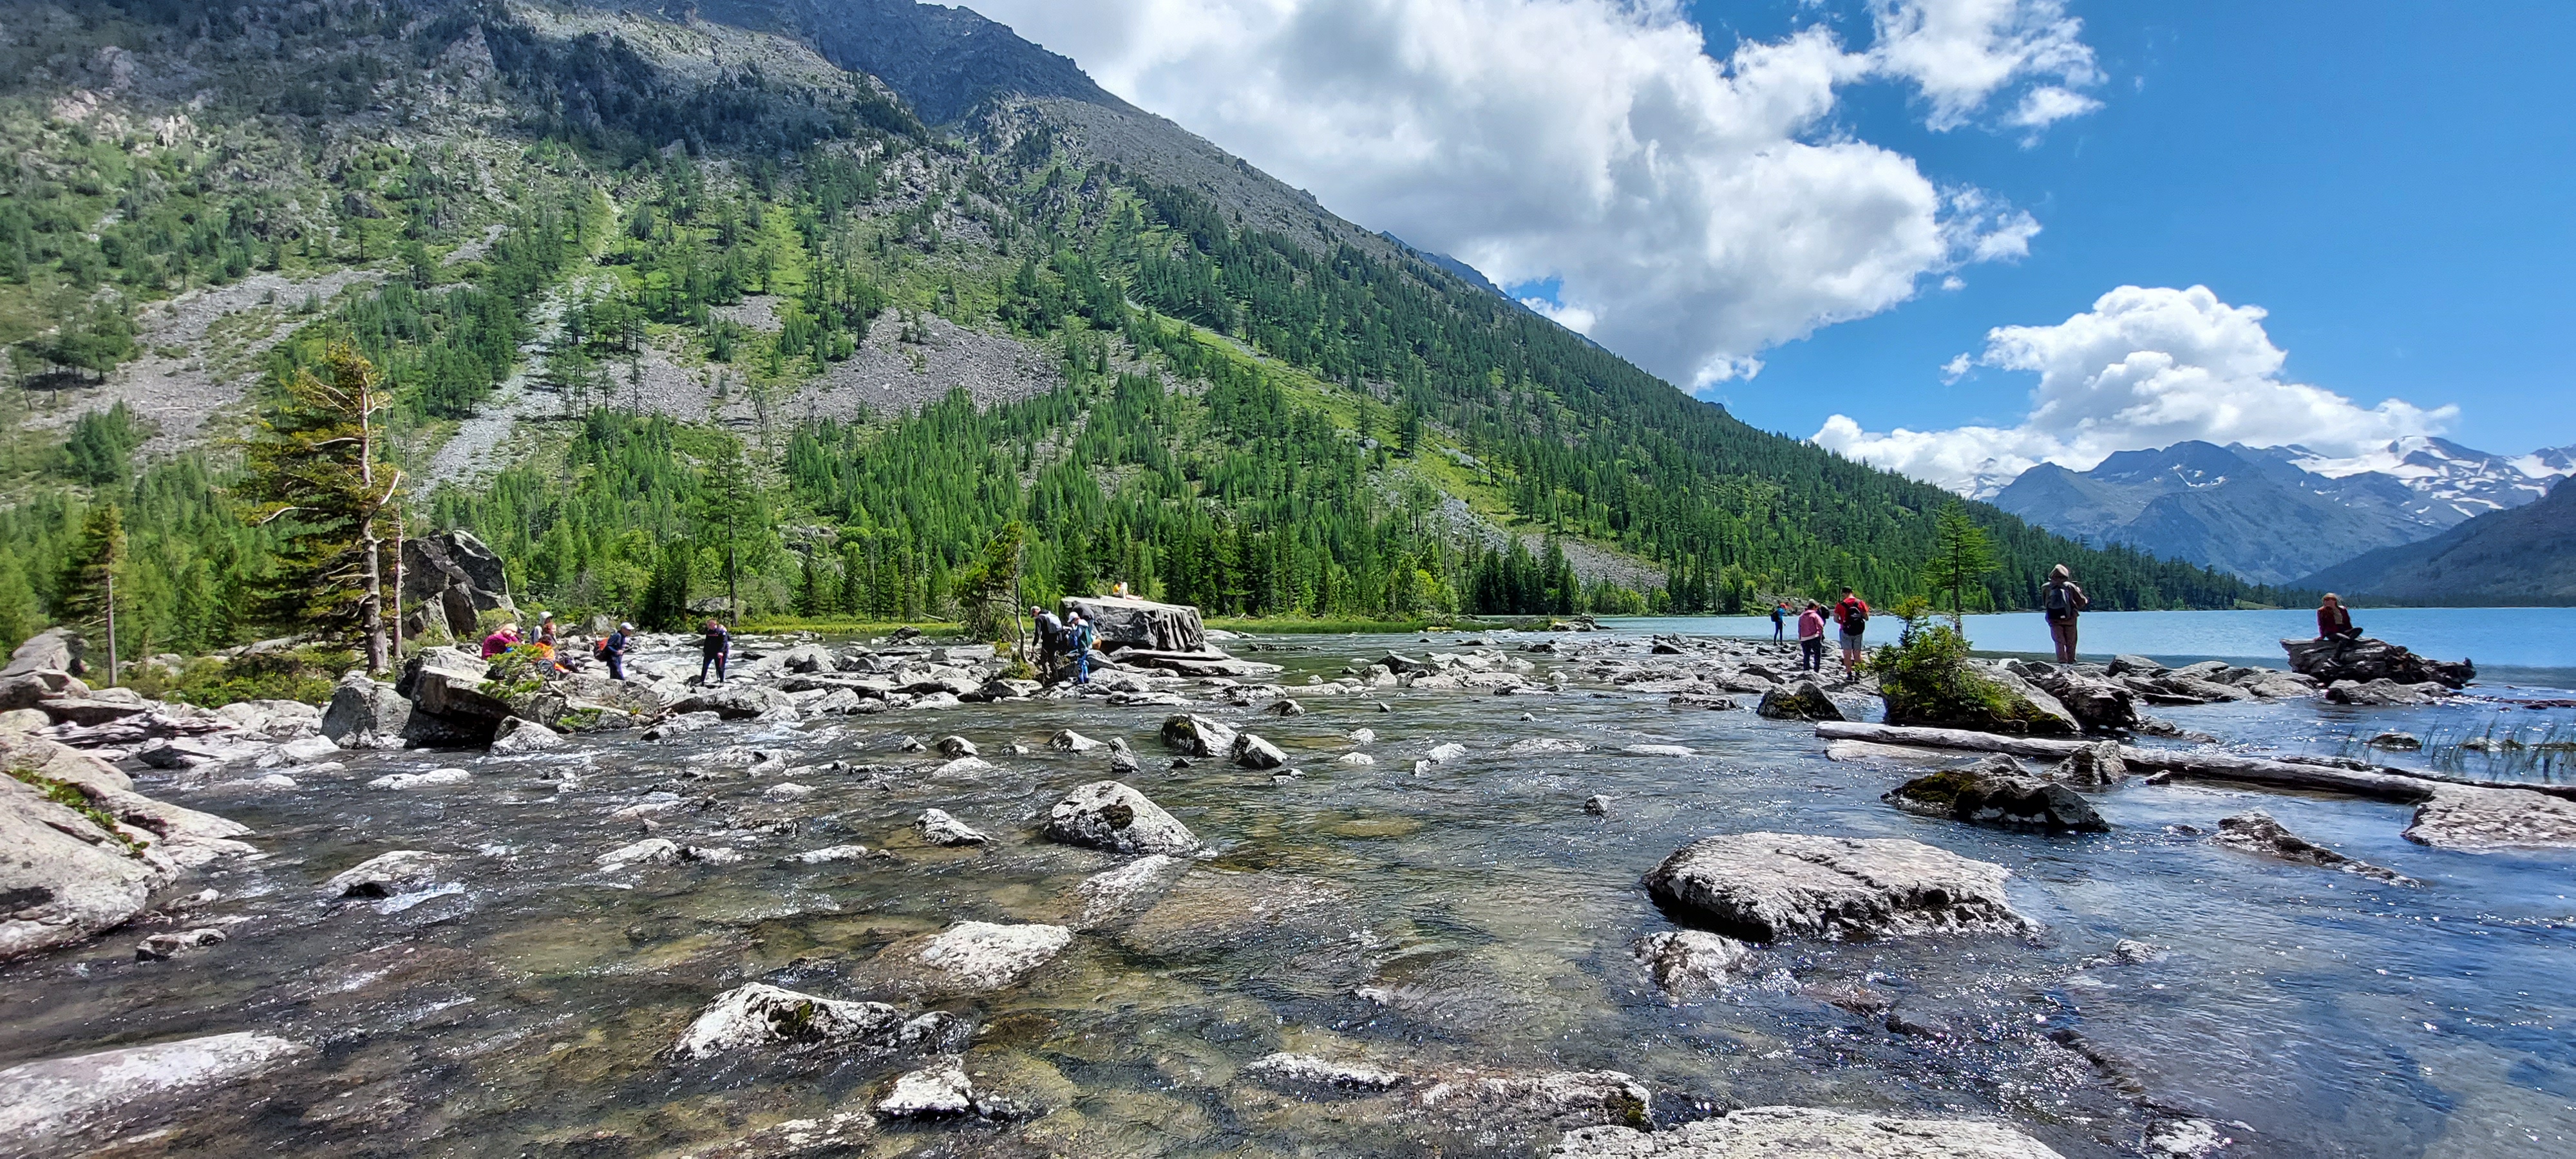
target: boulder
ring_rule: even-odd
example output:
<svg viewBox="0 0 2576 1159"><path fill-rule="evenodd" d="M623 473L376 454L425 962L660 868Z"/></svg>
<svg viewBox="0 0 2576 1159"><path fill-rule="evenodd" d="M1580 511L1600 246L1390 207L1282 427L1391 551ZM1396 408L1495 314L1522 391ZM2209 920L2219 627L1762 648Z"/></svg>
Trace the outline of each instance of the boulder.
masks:
<svg viewBox="0 0 2576 1159"><path fill-rule="evenodd" d="M1773 1106L1742 1109L1664 1130L1650 1132L1623 1126L1588 1127L1569 1132L1550 1153L1551 1159L1958 1159L2061 1159L2059 1153L2015 1129L1999 1123L1949 1119L1903 1119L1801 1107Z"/></svg>
<svg viewBox="0 0 2576 1159"><path fill-rule="evenodd" d="M1750 941L1768 942L1792 935L1834 939L1944 933L2028 933L2034 927L2007 904L2004 868L1905 839L1863 839L1755 832L1709 837L1675 852L1643 879L1650 894L1675 917Z"/></svg>
<svg viewBox="0 0 2576 1159"><path fill-rule="evenodd" d="M165 960L186 951L224 942L229 937L223 929L216 927L202 927L187 930L149 935L138 944L135 953L136 961L156 961Z"/></svg>
<svg viewBox="0 0 2576 1159"><path fill-rule="evenodd" d="M2370 747L2401 751L2413 751L2420 750L2425 746L2421 738L2413 734L2401 731L2390 730L2374 735L2365 743Z"/></svg>
<svg viewBox="0 0 2576 1159"><path fill-rule="evenodd" d="M1883 800L1905 811L1979 824L2046 829L2050 831L2106 832L2109 828L2090 804L2064 785L2028 777L2010 756L1994 755L1961 767L1914 778L1883 795Z"/></svg>
<svg viewBox="0 0 2576 1159"><path fill-rule="evenodd" d="M121 688L96 689L91 696L41 699L34 705L54 723L85 727L102 725L147 713L151 707L129 690Z"/></svg>
<svg viewBox="0 0 2576 1159"><path fill-rule="evenodd" d="M36 634L19 645L12 653L5 667L0 667L0 681L46 670L75 677L87 674L84 659L88 645L86 639L70 628L55 627Z"/></svg>
<svg viewBox="0 0 2576 1159"><path fill-rule="evenodd" d="M2155 676L2164 674L2168 669L2147 657L2124 654L2115 657L2105 668L2107 674L2114 677L2137 676Z"/></svg>
<svg viewBox="0 0 2576 1159"><path fill-rule="evenodd" d="M2331 685L2343 681L2369 682L2384 680L2400 684L2434 683L2450 689L2462 688L2475 678L2476 670L2469 661L2441 662L2420 657L2403 647L2367 636L2358 640L2310 639L2281 639L2292 671Z"/></svg>
<svg viewBox="0 0 2576 1159"><path fill-rule="evenodd" d="M789 648L780 656L779 666L788 673L807 674L837 670L837 664L828 650L819 646L807 644Z"/></svg>
<svg viewBox="0 0 2576 1159"><path fill-rule="evenodd" d="M80 1154L121 1134L140 1131L197 1109L214 1091L267 1074L310 1053L309 1047L270 1035L238 1032L27 1062L0 1071L0 1140L12 1140L11 1155Z"/></svg>
<svg viewBox="0 0 2576 1159"><path fill-rule="evenodd" d="M91 691L86 684L65 671L53 669L36 669L0 677L0 711L16 711L33 710L48 700L65 697L86 698Z"/></svg>
<svg viewBox="0 0 2576 1159"><path fill-rule="evenodd" d="M951 735L940 737L933 746L943 755L951 758L972 757L980 755L978 747L972 742L961 736Z"/></svg>
<svg viewBox="0 0 2576 1159"><path fill-rule="evenodd" d="M2418 809L2404 837L2437 848L2473 852L2513 848L2576 848L2576 802L2531 790L2442 785Z"/></svg>
<svg viewBox="0 0 2576 1159"><path fill-rule="evenodd" d="M378 777L368 782L368 787L389 790L408 790L441 787L466 783L472 778L466 769L450 767L415 773L399 773Z"/></svg>
<svg viewBox="0 0 2576 1159"><path fill-rule="evenodd" d="M332 877L322 885L323 893L332 898L382 898L413 891L435 884L456 859L451 856L420 850L396 850L369 859Z"/></svg>
<svg viewBox="0 0 2576 1159"><path fill-rule="evenodd" d="M1058 751L1082 753L1101 747L1102 743L1068 729L1058 731L1051 736L1048 742L1049 747Z"/></svg>
<svg viewBox="0 0 2576 1159"><path fill-rule="evenodd" d="M968 1117L978 1112L975 1095L961 1057L951 1056L940 1060L934 1065L900 1075L885 1095L875 1105L876 1112L892 1119L927 1120Z"/></svg>
<svg viewBox="0 0 2576 1159"><path fill-rule="evenodd" d="M675 715L710 712L725 720L753 719L778 708L792 708L794 703L787 694L775 689L746 682L730 682L711 688L703 688L673 704L670 708Z"/></svg>
<svg viewBox="0 0 2576 1159"><path fill-rule="evenodd" d="M1200 843L1187 827L1135 789L1121 782L1106 780L1080 785L1053 807L1044 834L1052 840L1121 853L1152 853L1179 854L1197 851Z"/></svg>
<svg viewBox="0 0 2576 1159"><path fill-rule="evenodd" d="M1307 711L1302 704L1291 698L1281 697L1263 710L1269 714L1282 717L1292 717L1304 715Z"/></svg>
<svg viewBox="0 0 2576 1159"><path fill-rule="evenodd" d="M977 921L959 922L923 945L911 956L938 975L934 986L943 993L981 993L1004 988L1020 982L1058 955L1074 938L1067 927L1036 923L1001 924Z"/></svg>
<svg viewBox="0 0 2576 1159"><path fill-rule="evenodd" d="M486 687L490 665L476 654L452 647L427 647L407 661L395 689L413 705L402 735L414 747L478 747L488 745L500 722L516 714L509 702Z"/></svg>
<svg viewBox="0 0 2576 1159"><path fill-rule="evenodd" d="M2358 706L2414 706L2440 703L2451 695L2451 689L2443 684L2429 681L2409 684L2382 678L2366 681L2340 680L2328 685L2324 698L2336 703Z"/></svg>
<svg viewBox="0 0 2576 1159"><path fill-rule="evenodd" d="M2139 720L2134 695L2129 689L2109 680L2087 675L2070 667L2055 669L2035 682L2037 687L2056 699L2076 721L2083 731L2096 733L2135 730Z"/></svg>
<svg viewBox="0 0 2576 1159"><path fill-rule="evenodd" d="M319 723L321 734L345 749L399 749L413 707L392 685L375 681L360 673L352 672L338 683Z"/></svg>
<svg viewBox="0 0 2576 1159"><path fill-rule="evenodd" d="M1812 681L1801 681L1792 686L1776 687L1764 692L1756 709L1758 715L1769 719L1809 721L1839 721L1847 719L1840 709L1828 695Z"/></svg>
<svg viewBox="0 0 2576 1159"><path fill-rule="evenodd" d="M2214 842L2223 846L2287 862L2337 870L2396 884L2415 884L2412 880L2392 870L2357 860L2334 850L2314 844L2288 830L2265 812L2260 809L2222 819Z"/></svg>
<svg viewBox="0 0 2576 1159"><path fill-rule="evenodd" d="M460 529L403 541L401 594L406 640L444 640L461 643L474 642L482 613L494 611L517 612L508 590L504 564L480 539Z"/></svg>
<svg viewBox="0 0 2576 1159"><path fill-rule="evenodd" d="M963 1037L964 1025L955 1015L935 1011L913 1017L885 1003L833 1000L754 982L720 994L695 1018L671 1051L678 1059L701 1060L748 1049L774 1047L797 1051L830 1048L876 1053L950 1044Z"/></svg>
<svg viewBox="0 0 2576 1159"><path fill-rule="evenodd" d="M2127 768L2118 743L2109 740L2089 745L2070 754L2048 773L2050 779L2083 788L2106 788L2126 779Z"/></svg>
<svg viewBox="0 0 2576 1159"><path fill-rule="evenodd" d="M563 747L567 742L563 736L541 724L516 717L504 719L497 727L490 751L497 755L512 755L539 752Z"/></svg>
<svg viewBox="0 0 2576 1159"><path fill-rule="evenodd" d="M1250 769L1265 770L1280 768L1286 764L1286 756L1276 746L1252 733L1245 732L1237 735L1228 750L1228 755L1234 764Z"/></svg>
<svg viewBox="0 0 2576 1159"><path fill-rule="evenodd" d="M1077 613L1093 626L1097 647L1111 654L1123 649L1184 653L1209 652L1207 635L1197 608L1136 599L1068 596L1060 600L1060 614L1068 619Z"/></svg>
<svg viewBox="0 0 2576 1159"><path fill-rule="evenodd" d="M1161 727L1160 736L1165 746L1186 756L1197 757L1219 757L1229 752L1235 740L1235 729L1206 717L1186 714L1168 717Z"/></svg>
<svg viewBox="0 0 2576 1159"><path fill-rule="evenodd" d="M923 840L935 846L950 847L985 844L989 842L987 835L967 825L942 809L931 808L926 810L914 821L914 827Z"/></svg>

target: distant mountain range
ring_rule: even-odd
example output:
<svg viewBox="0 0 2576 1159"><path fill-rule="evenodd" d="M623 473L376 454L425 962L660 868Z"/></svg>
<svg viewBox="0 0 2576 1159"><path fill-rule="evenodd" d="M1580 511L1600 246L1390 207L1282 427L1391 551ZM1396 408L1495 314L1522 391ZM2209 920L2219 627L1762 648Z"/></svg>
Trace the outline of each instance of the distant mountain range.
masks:
<svg viewBox="0 0 2576 1159"><path fill-rule="evenodd" d="M2296 445L2263 449L2192 441L2157 450L2119 452L2084 473L2049 463L2029 469L1993 496L1995 505L2043 528L2097 544L2121 543L2268 583L2292 583L2366 554L2429 539L2478 516L2520 508L2540 499L2557 479L2576 473L2576 447L2550 449L2516 457L2487 454L2439 438L2411 437L2362 455L2335 459Z"/></svg>
<svg viewBox="0 0 2576 1159"><path fill-rule="evenodd" d="M2373 602L2427 605L2531 606L2576 604L2576 485L2559 485L2538 502L2481 515L2424 542L2379 549L2302 579L2301 587L2335 591Z"/></svg>

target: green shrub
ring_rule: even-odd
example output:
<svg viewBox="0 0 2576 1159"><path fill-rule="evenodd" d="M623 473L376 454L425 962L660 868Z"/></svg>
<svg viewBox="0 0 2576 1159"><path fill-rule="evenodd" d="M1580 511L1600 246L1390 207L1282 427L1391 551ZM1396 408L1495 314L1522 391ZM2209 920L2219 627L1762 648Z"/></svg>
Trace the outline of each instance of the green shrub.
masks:
<svg viewBox="0 0 2576 1159"><path fill-rule="evenodd" d="M138 664L128 671L126 681L140 696L212 708L243 701L268 699L289 700L318 705L328 703L339 675L360 663L355 654L342 648L310 647L290 650L252 653L232 658L202 657L186 660L176 674L156 665Z"/></svg>

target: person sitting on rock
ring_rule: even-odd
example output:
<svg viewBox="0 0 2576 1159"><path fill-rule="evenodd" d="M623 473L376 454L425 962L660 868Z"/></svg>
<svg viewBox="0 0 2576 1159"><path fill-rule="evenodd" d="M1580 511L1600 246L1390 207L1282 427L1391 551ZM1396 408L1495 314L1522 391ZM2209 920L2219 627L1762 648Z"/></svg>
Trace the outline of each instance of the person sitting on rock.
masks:
<svg viewBox="0 0 2576 1159"><path fill-rule="evenodd" d="M702 642L702 666L698 681L701 686L706 685L708 672L712 668L715 683L725 682L730 649L730 633L718 620L711 618L704 623Z"/></svg>
<svg viewBox="0 0 2576 1159"><path fill-rule="evenodd" d="M2360 630L2354 626L2348 609L2342 605L2337 594L2326 593L2316 611L2319 632L2318 639L2336 641L2334 656L2339 659L2346 646L2360 638Z"/></svg>
<svg viewBox="0 0 2576 1159"><path fill-rule="evenodd" d="M504 623L483 639L481 646L482 657L488 660L503 655L522 641L516 623Z"/></svg>
<svg viewBox="0 0 2576 1159"><path fill-rule="evenodd" d="M1798 640L1801 652L1801 665L1806 672L1820 672L1823 655L1826 617L1820 604L1810 599L1798 618Z"/></svg>

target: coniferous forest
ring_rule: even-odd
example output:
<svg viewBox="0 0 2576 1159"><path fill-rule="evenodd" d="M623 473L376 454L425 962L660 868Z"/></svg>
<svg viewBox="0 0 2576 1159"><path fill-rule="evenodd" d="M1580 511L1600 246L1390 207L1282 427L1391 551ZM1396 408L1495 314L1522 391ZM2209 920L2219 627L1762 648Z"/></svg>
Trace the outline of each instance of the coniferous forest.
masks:
<svg viewBox="0 0 2576 1159"><path fill-rule="evenodd" d="M543 417L510 431L499 466L403 494L405 527L471 529L491 543L536 606L674 625L714 607L756 618L883 622L953 616L956 577L1009 525L1025 530L1020 585L1033 600L1119 582L1230 616L1405 620L1426 615L1738 611L1851 586L1880 601L1921 594L1945 493L1746 425L1513 303L1364 235L1266 231L1200 190L1105 160L1036 106L995 98L952 126L928 127L883 85L805 57L704 76L669 64L701 27L610 14L542 19L500 4L393 1L310 5L103 3L11 51L177 53L225 43L206 98L158 124L67 117L27 92L0 93L0 138L34 162L0 174L0 319L21 423L0 455L0 634L10 641L82 609L84 574L116 569L126 654L201 651L301 628L259 616L293 525L247 521L240 430L337 341L353 343L391 390L391 457L414 479L509 386L547 396ZM248 393L198 440L148 450L151 422L92 400L102 377L149 352L141 325L183 293L272 276L305 283L333 271L363 272L344 289L264 303L265 342L235 342ZM2225 607L2287 597L2202 568L2068 542L1971 503L1999 563L1965 598L1970 608L2031 608L2050 565L2069 563L2102 608ZM910 351L933 318L1034 349L1051 373L1042 388L982 397L967 382L923 404L816 410L798 400L870 344ZM645 401L647 369L674 367L715 391L696 411ZM103 564L83 531L112 506L126 546Z"/></svg>

